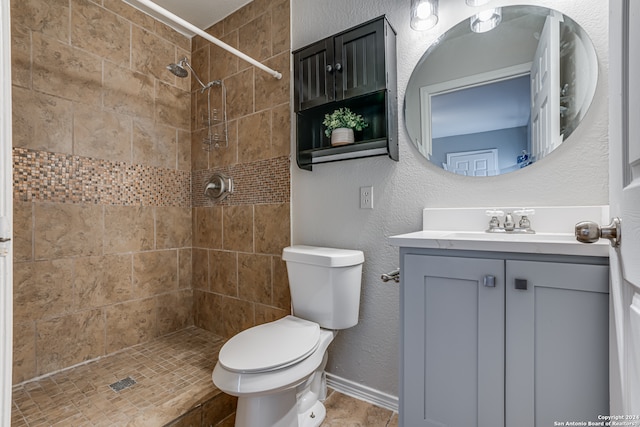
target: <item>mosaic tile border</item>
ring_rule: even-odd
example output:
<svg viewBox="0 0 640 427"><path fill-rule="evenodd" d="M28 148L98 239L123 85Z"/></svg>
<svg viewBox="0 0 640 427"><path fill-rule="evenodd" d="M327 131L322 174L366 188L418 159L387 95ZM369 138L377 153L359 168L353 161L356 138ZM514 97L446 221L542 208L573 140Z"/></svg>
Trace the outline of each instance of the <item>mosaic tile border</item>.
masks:
<svg viewBox="0 0 640 427"><path fill-rule="evenodd" d="M13 148L13 161L14 199L21 201L42 201L64 203L76 203L106 205L191 207L191 172L187 171L164 169L149 166L89 158L79 156L18 148Z"/></svg>
<svg viewBox="0 0 640 427"><path fill-rule="evenodd" d="M290 156L283 156L271 159L211 169L194 171L192 177L192 197L193 207L198 207L218 205L234 205L255 204L290 203ZM232 178L234 186L234 192L221 202L215 202L205 197L204 192L205 184L214 172L221 172Z"/></svg>

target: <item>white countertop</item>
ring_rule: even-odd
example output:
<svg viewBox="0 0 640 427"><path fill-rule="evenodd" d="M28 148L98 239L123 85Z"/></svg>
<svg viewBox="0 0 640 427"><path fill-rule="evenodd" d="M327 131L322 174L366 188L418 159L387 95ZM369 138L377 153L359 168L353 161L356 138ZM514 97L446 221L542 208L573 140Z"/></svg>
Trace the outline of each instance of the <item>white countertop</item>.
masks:
<svg viewBox="0 0 640 427"><path fill-rule="evenodd" d="M587 220L601 224L609 222L609 206L571 206L569 207L535 207L535 214L530 217L535 234L506 233L488 233L484 231L488 226L488 218L484 208L427 208L423 210L423 230L389 237L389 242L393 245L403 247L462 250L508 252L567 255L608 257L610 244L607 240L601 239L597 243L587 244L578 242L573 234L576 222ZM517 208L503 208L503 212L514 212Z"/></svg>
<svg viewBox="0 0 640 427"><path fill-rule="evenodd" d="M439 249L485 251L548 254L608 257L609 253L609 241L600 239L597 243L587 244L581 243L576 240L574 235L566 233L513 234L476 232L466 232L440 230L436 231L419 231L390 237L389 242L393 245L403 247Z"/></svg>

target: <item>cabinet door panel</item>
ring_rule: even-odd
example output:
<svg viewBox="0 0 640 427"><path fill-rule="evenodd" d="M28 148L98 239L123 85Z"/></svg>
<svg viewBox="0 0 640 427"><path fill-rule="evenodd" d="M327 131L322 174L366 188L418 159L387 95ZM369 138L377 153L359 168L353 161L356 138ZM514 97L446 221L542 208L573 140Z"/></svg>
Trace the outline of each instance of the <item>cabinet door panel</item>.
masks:
<svg viewBox="0 0 640 427"><path fill-rule="evenodd" d="M379 20L338 36L335 40L335 46L336 64L340 62L341 70L336 72L336 100L341 100L377 91L386 88L385 63L384 20Z"/></svg>
<svg viewBox="0 0 640 427"><path fill-rule="evenodd" d="M503 425L504 393L504 261L430 256L406 255L403 270L403 385L400 416L402 425L416 427L467 426L494 427ZM483 287L483 278L488 275L495 276L495 287Z"/></svg>
<svg viewBox="0 0 640 427"><path fill-rule="evenodd" d="M608 267L599 265L563 264L543 262L507 261L506 278L506 425L531 426L542 427L569 420L578 421L597 421L597 415L609 414L608 375ZM526 279L527 290L515 289L515 279Z"/></svg>
<svg viewBox="0 0 640 427"><path fill-rule="evenodd" d="M334 48L333 39L328 38L295 53L294 57L295 93L295 104L296 112L321 105L334 100L334 73L327 71L327 66L333 67Z"/></svg>

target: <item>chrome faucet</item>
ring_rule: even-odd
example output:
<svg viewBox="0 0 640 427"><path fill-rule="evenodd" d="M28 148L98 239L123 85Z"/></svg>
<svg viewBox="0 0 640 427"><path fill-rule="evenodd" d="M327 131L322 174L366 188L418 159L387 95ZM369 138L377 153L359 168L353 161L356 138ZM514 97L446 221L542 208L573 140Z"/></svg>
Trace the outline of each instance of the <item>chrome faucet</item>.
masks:
<svg viewBox="0 0 640 427"><path fill-rule="evenodd" d="M534 209L523 208L514 211L513 214L509 211L505 216L503 211L499 210L487 210L485 215L491 217L488 228L485 232L496 233L511 233L534 234L536 233L531 227L531 222L529 217L535 213ZM505 217L502 228L501 228L499 217L503 216ZM514 215L521 216L516 226Z"/></svg>

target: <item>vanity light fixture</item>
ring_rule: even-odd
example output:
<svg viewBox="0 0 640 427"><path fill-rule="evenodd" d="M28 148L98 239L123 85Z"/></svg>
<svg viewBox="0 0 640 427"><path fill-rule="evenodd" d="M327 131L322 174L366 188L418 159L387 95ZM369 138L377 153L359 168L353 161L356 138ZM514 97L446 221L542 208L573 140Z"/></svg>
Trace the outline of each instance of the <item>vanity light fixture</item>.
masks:
<svg viewBox="0 0 640 427"><path fill-rule="evenodd" d="M492 0L466 0L466 4L469 6L474 7L481 6L490 2Z"/></svg>
<svg viewBox="0 0 640 427"><path fill-rule="evenodd" d="M488 9L478 13L470 18L470 26L472 31L476 33L481 33L489 31L495 28L500 24L502 17L502 11L500 7L493 9Z"/></svg>
<svg viewBox="0 0 640 427"><path fill-rule="evenodd" d="M414 30L423 31L433 28L438 23L438 0L411 0L411 16L410 25Z"/></svg>

